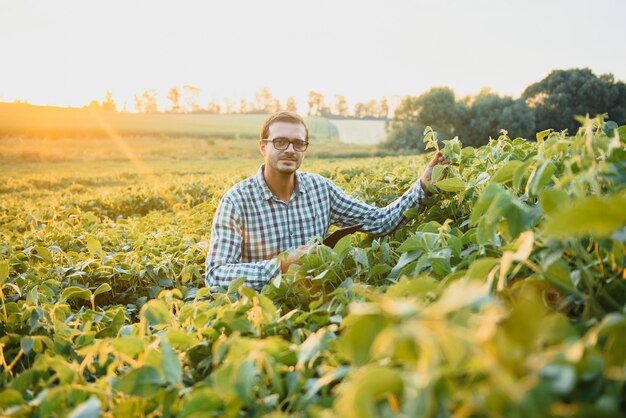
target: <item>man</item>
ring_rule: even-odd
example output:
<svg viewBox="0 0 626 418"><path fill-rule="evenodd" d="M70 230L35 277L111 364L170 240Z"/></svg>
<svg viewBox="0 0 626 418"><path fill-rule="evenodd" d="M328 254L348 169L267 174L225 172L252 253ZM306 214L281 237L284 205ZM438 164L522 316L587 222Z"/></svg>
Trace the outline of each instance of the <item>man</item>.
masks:
<svg viewBox="0 0 626 418"><path fill-rule="evenodd" d="M408 208L421 206L423 200L428 194L426 186L431 180L433 166L446 163L439 152L429 164L421 177L403 196L384 208L376 208L347 195L331 181L319 175L297 172L303 160L308 144L308 128L303 118L292 112L277 112L267 117L262 126L259 145L264 161L257 174L233 186L223 197L218 207L212 228L210 246L206 262L206 285L227 287L232 280L245 277L247 286L259 289L280 273L285 273L289 267L308 251L310 239L314 237L323 237L331 224L342 226L363 225L362 231L375 235L387 235L408 220L403 214ZM282 252L291 250L287 257L278 257Z"/></svg>

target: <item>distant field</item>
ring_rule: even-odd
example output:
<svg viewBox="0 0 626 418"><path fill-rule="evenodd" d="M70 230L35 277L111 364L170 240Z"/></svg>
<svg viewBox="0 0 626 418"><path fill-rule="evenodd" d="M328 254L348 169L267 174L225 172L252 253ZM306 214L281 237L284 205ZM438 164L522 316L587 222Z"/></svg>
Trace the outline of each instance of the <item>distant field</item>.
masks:
<svg viewBox="0 0 626 418"><path fill-rule="evenodd" d="M118 112L98 111L87 109L39 106L17 103L0 103L0 135L21 135L51 138L83 137L88 136L104 137L114 135L126 136L133 135L187 136L192 137L231 139L258 138L260 126L265 116L261 114L227 115L193 114L138 114ZM311 137L318 139L337 138L337 132L327 119L319 117L306 117Z"/></svg>
<svg viewBox="0 0 626 418"><path fill-rule="evenodd" d="M333 119L329 121L338 130L339 139L343 142L352 144L367 145L374 145L380 143L386 138L385 125L385 121L381 120L361 120L349 119L345 120L337 119Z"/></svg>
<svg viewBox="0 0 626 418"><path fill-rule="evenodd" d="M86 138L24 138L17 136L0 138L0 162L5 167L9 164L52 162L56 163L65 162L127 161L144 163L151 160L166 161L180 160L191 161L223 160L256 159L261 160L257 141L244 139L237 140L183 137L170 138L159 136L149 136L125 137L117 136ZM307 158L362 157L380 155L380 151L370 146L347 144L331 139L317 141L313 140L307 152Z"/></svg>
<svg viewBox="0 0 626 418"><path fill-rule="evenodd" d="M217 139L247 139L258 138L260 126L266 115L260 114L226 115L196 114L141 114L118 112L96 111L90 109L37 106L20 103L0 103L0 136L21 136L47 138L70 138L129 136L191 137ZM318 140L337 139L345 143L361 145L376 145L385 138L384 121L374 120L339 120L320 117L306 117L311 137Z"/></svg>

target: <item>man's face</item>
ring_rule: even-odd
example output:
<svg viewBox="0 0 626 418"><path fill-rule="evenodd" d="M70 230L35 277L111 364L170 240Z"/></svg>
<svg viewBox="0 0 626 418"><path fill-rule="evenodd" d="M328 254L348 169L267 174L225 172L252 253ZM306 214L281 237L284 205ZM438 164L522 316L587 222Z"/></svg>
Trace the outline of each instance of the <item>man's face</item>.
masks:
<svg viewBox="0 0 626 418"><path fill-rule="evenodd" d="M261 142L260 149L264 157L266 166L280 173L287 174L294 173L300 166L304 158L305 152L301 152L295 151L292 143L284 150L277 150L271 142ZM302 124L279 121L270 125L267 139L271 141L275 138L282 137L294 140L298 139L306 142L306 132L305 128Z"/></svg>

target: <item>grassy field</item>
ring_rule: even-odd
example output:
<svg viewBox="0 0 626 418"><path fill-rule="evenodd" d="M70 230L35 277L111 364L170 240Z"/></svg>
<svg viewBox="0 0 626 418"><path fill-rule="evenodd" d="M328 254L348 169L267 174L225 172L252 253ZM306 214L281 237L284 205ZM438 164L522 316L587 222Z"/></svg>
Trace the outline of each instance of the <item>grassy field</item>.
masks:
<svg viewBox="0 0 626 418"><path fill-rule="evenodd" d="M227 115L195 114L139 114L119 112L96 111L89 109L36 106L19 103L0 103L0 135L22 135L33 137L57 138L95 136L95 137L141 135L159 135L169 137L177 137L181 136L223 139L258 138L260 127L265 115L259 114ZM311 139L319 139L337 138L337 132L327 119L318 117L306 117Z"/></svg>
<svg viewBox="0 0 626 418"><path fill-rule="evenodd" d="M183 137L173 138L154 136L125 137L117 135L107 137L85 138L61 138L53 139L10 137L0 137L0 163L19 167L26 163L46 162L51 163L72 162L127 161L140 166L152 161L160 161L171 162L176 160L213 161L229 159L255 159L260 161L260 155L257 141L250 139L233 140ZM329 139L325 140L313 140L307 151L306 159L359 157L381 155L385 153L370 146L343 143L337 140Z"/></svg>

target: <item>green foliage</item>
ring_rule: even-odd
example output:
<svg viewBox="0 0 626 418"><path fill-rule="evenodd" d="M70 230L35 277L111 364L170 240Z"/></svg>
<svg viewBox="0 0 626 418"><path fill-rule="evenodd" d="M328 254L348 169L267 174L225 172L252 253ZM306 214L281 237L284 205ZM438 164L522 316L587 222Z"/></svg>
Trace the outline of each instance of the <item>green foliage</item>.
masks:
<svg viewBox="0 0 626 418"><path fill-rule="evenodd" d="M596 76L588 69L553 70L546 78L527 87L519 99L498 95L486 88L477 95L455 100L454 92L448 88L434 88L417 97L408 96L403 99L387 127L387 140L381 145L382 149L424 151L418 136L429 125L447 139L457 136L468 146L478 147L487 144L489 138L495 138L505 129L508 136L530 138L534 132L548 129L567 130L573 135L580 126L575 117L581 115L594 115L607 114L611 120L605 126L610 137L610 130L626 123L626 83L616 82L611 74Z"/></svg>
<svg viewBox="0 0 626 418"><path fill-rule="evenodd" d="M521 96L530 107L534 109L537 130L554 129L559 130L566 129L572 134L577 131L578 125L575 120L575 115L594 115L607 113L610 119L616 121L621 125L626 123L626 84L622 82L615 82L613 76L609 74L597 76L589 69L554 70L542 80L527 87Z"/></svg>
<svg viewBox="0 0 626 418"><path fill-rule="evenodd" d="M406 96L395 110L394 115L387 128L388 134L388 140L381 146L398 150L402 149L423 150L418 136L426 126L431 126L443 135L449 137L455 135L460 125L462 114L462 110L455 102L454 92L448 88L434 88L417 97Z"/></svg>
<svg viewBox="0 0 626 418"><path fill-rule="evenodd" d="M212 291L202 285L211 215L222 193L239 178L237 173L123 187L123 194L94 189L80 196L70 192L65 179L47 179L55 194L16 180L4 190L0 217L0 415L5 416L303 416L563 416L624 416L626 401L626 337L626 221L622 215L626 190L626 153L622 127L607 129L600 118L585 121L575 137L552 131L538 132L535 142L510 138L504 133L480 148L464 147L457 138L441 141L432 129L425 130L425 149L440 150L452 161L446 178L436 184L439 195L421 210L407 210L409 222L387 237L375 238L360 234L340 240L334 248L320 247L258 293L237 280L227 289ZM414 183L426 160L416 156L363 162L339 169L324 163L318 170L359 198L381 207L391 203Z"/></svg>
<svg viewBox="0 0 626 418"><path fill-rule="evenodd" d="M506 129L517 136L527 136L534 132L535 123L533 110L528 107L523 100L514 100L509 97L501 97L489 91L484 91L474 97L469 97L456 101L452 90L445 88L434 88L418 97L406 97L395 111L394 116L387 128L388 133L387 140L382 146L390 149L420 151L424 150L417 138L418 134L428 125L448 139L458 135L467 145L478 146L485 145L490 137L496 137L502 129Z"/></svg>
<svg viewBox="0 0 626 418"><path fill-rule="evenodd" d="M465 106L462 122L457 130L457 135L460 135L466 145L477 146L484 145L489 137L497 137L501 130L505 129L511 137L530 137L535 130L535 118L534 111L528 107L522 99L515 100L510 97L502 97L488 91L484 91L476 96L464 100Z"/></svg>

